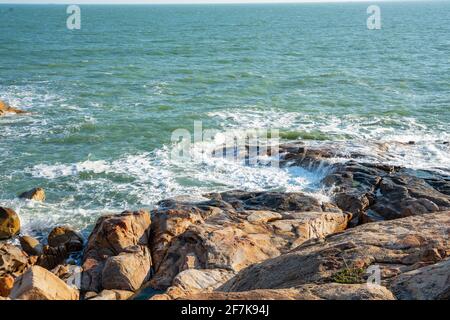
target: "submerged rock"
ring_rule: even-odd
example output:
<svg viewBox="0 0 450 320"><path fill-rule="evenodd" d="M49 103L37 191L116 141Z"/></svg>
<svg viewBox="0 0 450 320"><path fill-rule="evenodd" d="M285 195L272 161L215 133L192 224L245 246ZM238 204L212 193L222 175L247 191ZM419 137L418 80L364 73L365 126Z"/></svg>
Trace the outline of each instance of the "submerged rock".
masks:
<svg viewBox="0 0 450 320"><path fill-rule="evenodd" d="M22 114L27 113L27 112L14 108L10 106L5 102L0 100L0 116L2 116L8 113Z"/></svg>
<svg viewBox="0 0 450 320"><path fill-rule="evenodd" d="M20 226L20 221L19 217L15 211L9 208L1 207L0 208L0 240L3 240L8 239L14 236L19 233L21 225Z"/></svg>
<svg viewBox="0 0 450 320"><path fill-rule="evenodd" d="M217 291L240 292L261 289L283 289L297 287L307 284L318 284L337 281L350 284L367 282L364 273L372 266L380 270L382 284L394 293L397 298L401 299L420 296L424 299L441 297L445 297L450 289L448 281L442 281L450 276L450 272L444 259L450 255L449 230L450 222L450 211L415 216L389 221L366 224L323 239L308 241L291 252L249 267L243 270L221 287ZM424 285L423 279L428 279L428 284ZM353 272L353 276L343 277L344 273L350 276ZM439 281L440 285L434 285Z"/></svg>
<svg viewBox="0 0 450 320"><path fill-rule="evenodd" d="M142 269L138 268L135 270L143 273L136 277L143 280L146 279L151 264L150 255L145 253L149 243L150 224L151 226L150 214L146 211L143 210L135 212L124 212L118 215L109 215L99 218L88 240L87 246L84 252L83 259L82 291L102 292L103 286L103 282L104 268L110 258L114 259L109 264L111 270L119 273L108 275L109 279L121 279L118 286L123 287L125 282L130 284L134 287L140 285L134 275L129 275L126 270L122 270L120 263L124 258L114 258L123 252L127 252L130 248L138 246L142 248L143 255L138 254L130 258L137 264L144 266ZM114 288L113 281L105 280L110 289L122 289L120 288Z"/></svg>
<svg viewBox="0 0 450 320"><path fill-rule="evenodd" d="M79 294L78 290L71 288L54 274L39 266L33 266L24 274L16 279L14 286L10 294L10 298L14 299L29 300L79 300Z"/></svg>
<svg viewBox="0 0 450 320"><path fill-rule="evenodd" d="M25 192L24 192L19 195L19 198L26 199L43 202L45 199L46 198L44 189L40 188L35 188L29 191Z"/></svg>

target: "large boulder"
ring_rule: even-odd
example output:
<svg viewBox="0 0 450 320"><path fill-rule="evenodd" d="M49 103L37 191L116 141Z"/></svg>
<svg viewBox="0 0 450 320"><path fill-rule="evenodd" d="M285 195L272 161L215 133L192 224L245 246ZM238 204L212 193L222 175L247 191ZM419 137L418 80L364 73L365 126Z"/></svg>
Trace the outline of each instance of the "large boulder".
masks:
<svg viewBox="0 0 450 320"><path fill-rule="evenodd" d="M221 269L205 269L201 270L195 269L189 269L179 273L174 279L171 287L168 288L164 294L158 294L148 297L154 300L169 300L200 293L212 292L234 276L236 274L232 271Z"/></svg>
<svg viewBox="0 0 450 320"><path fill-rule="evenodd" d="M19 195L19 198L23 199L27 199L41 202L45 201L46 196L43 188L34 188L34 189L24 192Z"/></svg>
<svg viewBox="0 0 450 320"><path fill-rule="evenodd" d="M32 263L26 253L21 250L17 247L13 245L5 243L0 243L0 276L7 275L11 275L15 277L21 275Z"/></svg>
<svg viewBox="0 0 450 320"><path fill-rule="evenodd" d="M207 195L211 200L194 203L167 201L160 203L158 209L153 211L152 236L151 248L155 273L151 281L152 287L159 290L168 289L177 274L187 269L223 269L235 272L251 265L277 256L294 248L308 239L325 236L331 233L343 231L352 215L347 214L330 204L322 204L314 198L300 193L251 193L239 191L226 192L228 193Z"/></svg>
<svg viewBox="0 0 450 320"><path fill-rule="evenodd" d="M24 300L79 300L79 294L78 290L71 288L54 274L39 266L33 266L24 274L16 279L14 286L10 294L10 298Z"/></svg>
<svg viewBox="0 0 450 320"><path fill-rule="evenodd" d="M88 240L83 257L82 291L102 292L102 280L103 270L108 259L117 256L132 247L140 246L144 252L149 243L150 225L151 225L150 214L146 211L143 210L135 212L124 212L118 215L109 215L99 218ZM148 266L148 255L142 254L132 258L141 258L142 265ZM111 262L111 266L120 266L115 259ZM144 278L147 277L148 269L145 273ZM126 277L126 272L120 275ZM131 278L129 283L135 283ZM111 287L108 289L121 289Z"/></svg>
<svg viewBox="0 0 450 320"><path fill-rule="evenodd" d="M148 248L144 246L135 246L133 247L128 247L127 249L116 256L109 257L106 261L102 274L102 287L105 289L113 289L129 291L135 291L141 287L143 283L149 279L151 267L151 256Z"/></svg>
<svg viewBox="0 0 450 320"><path fill-rule="evenodd" d="M450 300L450 257L444 260L435 264L425 266L402 274L395 278L390 287L399 299L418 300Z"/></svg>
<svg viewBox="0 0 450 320"><path fill-rule="evenodd" d="M180 300L325 300L395 300L395 298L389 290L382 286L373 286L369 287L364 284L343 284L329 283L327 284L313 284L303 285L296 288L280 289L258 289L249 291L237 292L222 292L218 291L214 292L200 293L179 297Z"/></svg>
<svg viewBox="0 0 450 320"><path fill-rule="evenodd" d="M449 239L450 211L415 216L389 221L366 224L322 239L308 241L291 252L249 267L243 270L221 287L218 291L237 292L261 289L281 289L297 287L307 284L336 283L352 284L363 283L367 281L365 273L379 268L382 284L394 292L397 298L421 297L422 298L445 297L450 289L447 281L450 273L447 262L443 262L450 253ZM423 279L428 279L429 284L423 285ZM439 282L438 287L432 284Z"/></svg>
<svg viewBox="0 0 450 320"><path fill-rule="evenodd" d="M3 240L8 239L16 235L20 230L20 221L19 217L15 211L9 208L1 207L0 208L0 240Z"/></svg>
<svg viewBox="0 0 450 320"><path fill-rule="evenodd" d="M373 154L366 154L355 152L341 152L338 143L329 144L325 143L319 146L306 146L301 143L293 143L280 146L280 152L283 157L281 166L300 166L312 169L327 168L323 183L325 187L334 194L334 201L341 210L351 212L354 216L351 226L363 223L400 218L412 215L431 213L439 211L450 210L450 177L433 172L426 172L410 170L405 168L382 164L383 159L382 155L387 150L383 144L374 144ZM374 162L363 162L366 158Z"/></svg>

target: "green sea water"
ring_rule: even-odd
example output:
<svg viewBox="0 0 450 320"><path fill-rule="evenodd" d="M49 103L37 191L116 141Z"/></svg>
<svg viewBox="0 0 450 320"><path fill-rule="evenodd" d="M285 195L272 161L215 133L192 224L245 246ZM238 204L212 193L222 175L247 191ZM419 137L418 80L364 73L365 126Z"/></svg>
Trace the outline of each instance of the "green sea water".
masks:
<svg viewBox="0 0 450 320"><path fill-rule="evenodd" d="M253 167L211 159L205 162L176 162L170 156L172 131L181 127L193 132L194 121L202 121L204 127L225 132L230 129L278 128L283 139L292 140L302 139L310 143L329 141L344 142L341 148L360 148L370 153L375 143L415 141L415 145L392 144L385 161L416 169L450 171L450 135L450 1L380 3L382 30L368 30L366 24L368 3L246 5L81 6L81 30L67 30L66 25L66 6L0 5L0 99L30 112L27 116L8 116L0 118L0 204L14 208L21 216L25 233L40 234L57 224L69 224L86 232L101 213L151 207L159 200L178 195L200 195L206 192L234 189L259 190L308 191L322 196L320 188L315 190L321 174L300 168L281 169ZM18 200L16 194L37 186L47 189L47 201L42 204Z"/></svg>

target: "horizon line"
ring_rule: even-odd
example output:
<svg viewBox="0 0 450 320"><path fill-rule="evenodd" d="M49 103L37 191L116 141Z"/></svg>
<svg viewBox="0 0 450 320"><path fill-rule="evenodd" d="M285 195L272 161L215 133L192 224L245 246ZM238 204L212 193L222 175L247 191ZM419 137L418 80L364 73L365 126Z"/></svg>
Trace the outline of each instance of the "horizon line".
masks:
<svg viewBox="0 0 450 320"><path fill-rule="evenodd" d="M257 1L249 0L220 0L216 1L212 0L172 1L151 1L147 2L139 1L118 1L120 2L112 1L105 1L97 2L95 1L83 2L87 0L76 1L46 2L47 1L31 2L4 2L0 0L0 5L68 5L72 4L79 5L197 5L206 4L210 5L231 4L300 4L339 3L354 3L371 2L375 3L388 2L425 2L429 3L436 2L448 2L449 0L284 0L280 1L272 0L255 0Z"/></svg>

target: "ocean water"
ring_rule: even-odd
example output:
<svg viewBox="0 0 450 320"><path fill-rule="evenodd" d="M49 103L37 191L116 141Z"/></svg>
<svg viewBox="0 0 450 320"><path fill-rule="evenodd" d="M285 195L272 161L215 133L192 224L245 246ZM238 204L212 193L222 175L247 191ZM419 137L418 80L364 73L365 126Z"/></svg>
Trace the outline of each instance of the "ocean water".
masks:
<svg viewBox="0 0 450 320"><path fill-rule="evenodd" d="M305 191L324 199L330 196L320 188L321 171L312 172L301 168L280 169L262 166L252 166L210 157L204 161L176 161L170 156L174 143L170 140L173 130L183 128L193 132L194 121L202 121L204 128L219 130L277 128L285 140L303 139L310 144L334 141L339 148L361 150L379 160L412 168L450 172L450 116L450 2L381 3L382 30L367 30L367 4L311 4L255 5L81 6L82 30L67 30L66 6L0 5L0 99L32 113L26 116L0 117L0 204L14 208L22 216L23 232L40 236L57 224L68 224L87 233L99 215L129 209L152 208L157 201L179 195L199 196L203 193L233 189L260 190ZM47 189L47 201L41 204L17 199L17 194L37 186ZM375 144L388 141L388 150L379 155ZM415 141L414 145L397 143Z"/></svg>

